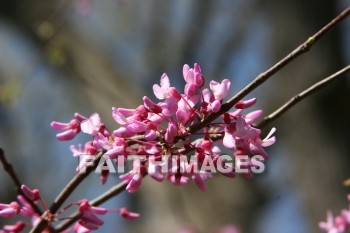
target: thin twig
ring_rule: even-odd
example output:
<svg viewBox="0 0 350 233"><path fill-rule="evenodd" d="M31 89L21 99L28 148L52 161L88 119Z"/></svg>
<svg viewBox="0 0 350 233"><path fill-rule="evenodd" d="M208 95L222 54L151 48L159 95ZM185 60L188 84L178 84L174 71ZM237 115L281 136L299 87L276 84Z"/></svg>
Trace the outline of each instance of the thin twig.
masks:
<svg viewBox="0 0 350 233"><path fill-rule="evenodd" d="M348 7L330 22L320 30L308 39L289 54L281 60L266 71L257 76L254 80L224 104L222 105L220 110L216 113L211 114L200 122L189 127L188 132L192 134L203 128L207 126L216 119L220 116L228 111L239 101L252 91L259 86L277 72L283 68L295 59L310 50L311 47L323 36L330 30L347 17L350 13L350 7Z"/></svg>
<svg viewBox="0 0 350 233"><path fill-rule="evenodd" d="M16 173L13 168L13 167L7 160L5 156L4 150L1 147L0 149L0 160L2 164L4 169L8 174L12 180L15 185L16 190L17 194L23 196L26 200L31 206L36 213L40 216L42 215L42 212L38 206L30 199L24 194L21 188L21 185L24 183L21 183Z"/></svg>
<svg viewBox="0 0 350 233"><path fill-rule="evenodd" d="M119 194L124 191L127 185L127 183L123 181L117 185L114 186L90 202L91 205L94 206L98 206L104 203L113 197L117 196ZM57 226L56 231L59 232L60 232L67 229L67 228L79 219L80 219L81 215L79 212L75 212L75 213L71 215L69 220L67 220L61 224L62 225Z"/></svg>
<svg viewBox="0 0 350 233"><path fill-rule="evenodd" d="M350 65L349 65L324 79L311 86L300 93L296 95L288 101L275 111L264 118L260 123L256 125L257 128L261 128L265 126L270 122L276 119L281 115L291 108L296 104L310 95L316 92L327 85L328 84L337 79L343 77L342 75L343 75L350 71Z"/></svg>
<svg viewBox="0 0 350 233"><path fill-rule="evenodd" d="M56 198L50 208L50 214L55 214L70 195L89 174L96 169L103 154L101 153L97 155L96 156L89 167L87 165L85 172L81 172L77 173L61 192ZM50 224L45 220L46 216L42 216L41 220L40 221L30 232L31 233L41 233L44 228Z"/></svg>

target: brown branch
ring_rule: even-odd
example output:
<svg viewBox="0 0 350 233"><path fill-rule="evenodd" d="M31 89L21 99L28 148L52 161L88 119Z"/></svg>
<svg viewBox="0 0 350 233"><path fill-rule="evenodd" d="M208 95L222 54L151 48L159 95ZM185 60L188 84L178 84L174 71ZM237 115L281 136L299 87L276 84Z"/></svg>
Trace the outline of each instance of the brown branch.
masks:
<svg viewBox="0 0 350 233"><path fill-rule="evenodd" d="M203 128L207 126L216 119L223 114L230 110L235 104L260 85L299 56L309 51L312 46L330 30L347 17L350 13L350 7L348 7L330 22L320 30L312 36L307 39L307 41L298 46L298 47L285 57L266 71L257 76L254 80L229 100L221 106L221 110L216 113L211 114L199 123L195 124L188 128L188 132L192 134Z"/></svg>
<svg viewBox="0 0 350 233"><path fill-rule="evenodd" d="M327 85L328 84L334 81L339 78L343 77L343 75L350 71L350 65L349 65L344 68L331 75L324 79L316 83L295 96L288 101L275 111L267 116L258 124L254 127L260 128L264 127L270 122L275 120L284 113L290 109L296 104L310 95L316 92Z"/></svg>
<svg viewBox="0 0 350 233"><path fill-rule="evenodd" d="M91 172L95 170L103 154L101 153L96 156L92 162L91 166L87 166L85 172L81 172L77 173L61 192L56 198L50 208L50 214L55 214L66 200L71 194L79 185ZM38 224L29 232L32 233L41 233L44 228L49 225L49 221L45 220L46 215L45 213L42 217L42 218Z"/></svg>
<svg viewBox="0 0 350 233"><path fill-rule="evenodd" d="M123 181L117 185L114 186L90 202L91 205L94 206L98 206L104 203L113 197L116 196L125 190L127 183ZM68 227L78 220L81 216L82 215L78 212L75 212L75 213L71 215L69 220L67 220L57 227L55 231L60 232L67 229Z"/></svg>
<svg viewBox="0 0 350 233"><path fill-rule="evenodd" d="M26 200L31 206L36 213L40 216L42 215L42 212L38 206L30 199L24 194L21 188L21 185L24 183L21 183L16 173L13 168L13 167L7 160L5 156L4 150L1 147L0 150L0 160L2 164L4 169L10 177L15 185L15 187L17 194L23 196Z"/></svg>

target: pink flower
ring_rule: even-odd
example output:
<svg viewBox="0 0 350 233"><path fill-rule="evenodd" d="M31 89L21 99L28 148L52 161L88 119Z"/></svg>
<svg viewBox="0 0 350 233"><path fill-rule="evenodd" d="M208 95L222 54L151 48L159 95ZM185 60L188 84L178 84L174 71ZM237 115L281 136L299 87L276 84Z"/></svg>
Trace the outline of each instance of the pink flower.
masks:
<svg viewBox="0 0 350 233"><path fill-rule="evenodd" d="M35 201L39 200L40 196L39 190L37 189L32 190L27 187L26 185L22 185L21 188L21 189L26 196L30 199L34 201Z"/></svg>
<svg viewBox="0 0 350 233"><path fill-rule="evenodd" d="M209 89L205 88L202 92L202 94L204 102L205 103L207 104L206 109L207 112L210 113L217 112L219 111L221 107L221 102L223 101L214 98L214 96Z"/></svg>
<svg viewBox="0 0 350 233"><path fill-rule="evenodd" d="M139 218L140 216L140 214L139 213L135 213L130 211L126 208L121 208L119 211L121 216L126 219L129 220L134 220Z"/></svg>
<svg viewBox="0 0 350 233"><path fill-rule="evenodd" d="M155 113L157 114L162 112L162 107L157 104L156 104L146 96L143 97L144 105L150 112Z"/></svg>
<svg viewBox="0 0 350 233"><path fill-rule="evenodd" d="M171 96L170 94L171 90L169 77L164 73L161 77L160 83L160 87L158 84L154 84L153 87L153 91L156 97L161 100L164 99L170 98Z"/></svg>
<svg viewBox="0 0 350 233"><path fill-rule="evenodd" d="M16 202L12 202L9 204L4 204L0 203L0 215L1 217L10 218L14 217L19 214L21 208L19 204Z"/></svg>
<svg viewBox="0 0 350 233"><path fill-rule="evenodd" d="M87 164L93 160L95 154L96 155L99 151L99 149L94 146L92 141L90 141L85 144L84 148L83 149L81 143L77 148L73 145L70 146L70 150L72 151L74 157L79 157L79 164L76 169L77 172L81 171L85 168Z"/></svg>
<svg viewBox="0 0 350 233"><path fill-rule="evenodd" d="M255 98L253 98L248 100L242 101L238 101L240 102L236 103L234 107L238 109L244 109L248 108L252 106L256 103L257 99Z"/></svg>
<svg viewBox="0 0 350 233"><path fill-rule="evenodd" d="M343 209L339 215L335 217L333 217L333 215L331 211L328 211L327 214L327 221L325 222L320 222L319 225L320 229L326 232L331 233L344 233L348 232L349 229L350 231L350 208L348 209Z"/></svg>
<svg viewBox="0 0 350 233"><path fill-rule="evenodd" d="M85 199L80 201L79 211L82 215L81 219L79 220L79 224L88 229L92 230L96 230L101 226L105 223L101 220L101 219L96 216L99 215L103 215L107 213L107 209L104 208L91 206L88 201L88 200Z"/></svg>
<svg viewBox="0 0 350 233"><path fill-rule="evenodd" d="M165 134L164 138L167 143L172 144L174 142L175 136L179 135L178 134L178 129L177 124L173 122L169 122L168 125L168 127Z"/></svg>
<svg viewBox="0 0 350 233"><path fill-rule="evenodd" d="M221 83L215 82L217 81L211 81L209 85L211 90L212 90L214 96L216 100L223 100L229 93L231 83L228 79L224 79Z"/></svg>
<svg viewBox="0 0 350 233"><path fill-rule="evenodd" d="M265 139L261 140L260 137L256 137L255 139L251 140L249 147L252 154L256 155L260 155L264 157L264 159L268 159L269 156L268 155L263 148L263 147L267 147L275 143L276 139L275 136L272 136L273 134L276 130L276 128L272 128L268 135L267 135Z"/></svg>
<svg viewBox="0 0 350 233"><path fill-rule="evenodd" d="M73 229L75 233L90 233L91 231L91 230L83 226L78 222L74 225Z"/></svg>
<svg viewBox="0 0 350 233"><path fill-rule="evenodd" d="M133 170L132 170L129 172L120 176L119 178L122 180L126 181L128 184L126 188L127 191L131 193L132 193L136 192L141 185L143 177L146 171L146 168L142 165L140 160L134 160L133 165Z"/></svg>
<svg viewBox="0 0 350 233"><path fill-rule="evenodd" d="M26 226L24 222L20 221L19 220L16 224L12 225L6 225L1 229L6 233L18 233L22 231L25 227Z"/></svg>
<svg viewBox="0 0 350 233"><path fill-rule="evenodd" d="M75 113L75 118L73 119L68 123L63 123L54 121L51 123L51 127L57 130L61 130L65 131L56 135L57 139L64 141L71 140L81 131L80 125L81 121L88 119L78 113Z"/></svg>
<svg viewBox="0 0 350 233"><path fill-rule="evenodd" d="M93 136L95 136L99 131L102 125L101 120L101 119L98 113L93 113L90 118L85 120L80 124L82 132L89 134Z"/></svg>
<svg viewBox="0 0 350 233"><path fill-rule="evenodd" d="M162 114L165 116L171 116L175 114L178 109L178 100L174 98L169 98L164 101L165 102L160 103L160 105L162 109Z"/></svg>
<svg viewBox="0 0 350 233"><path fill-rule="evenodd" d="M184 125L186 124L193 119L194 115L194 107L197 103L199 99L199 96L195 96L192 98L190 98L184 95L182 99L178 102L178 109L176 113L176 118L177 116L178 121Z"/></svg>
<svg viewBox="0 0 350 233"><path fill-rule="evenodd" d="M186 63L183 67L183 76L187 84L192 83L196 85L198 87L202 87L204 84L204 80L205 82L203 75L201 74L201 70L200 66L196 63L194 65L194 69L190 68Z"/></svg>
<svg viewBox="0 0 350 233"><path fill-rule="evenodd" d="M115 131L114 130L114 135L118 137L130 137L138 133L144 132L147 128L147 124L146 124L141 121L137 119L139 114L136 110L124 109L120 108L116 108L112 108L113 113L113 117L116 122L122 125L122 127ZM123 115L127 115L125 114L133 114L133 116L129 117L128 118Z"/></svg>
<svg viewBox="0 0 350 233"><path fill-rule="evenodd" d="M22 206L20 210L20 214L23 216L28 217L32 217L37 216L37 214L32 207L23 196L19 195L18 194L17 198L22 205Z"/></svg>
<svg viewBox="0 0 350 233"><path fill-rule="evenodd" d="M192 176L192 179L193 181L202 192L206 191L206 186L204 182L207 178L211 178L212 177L212 173L203 171L202 171L198 173L194 173Z"/></svg>

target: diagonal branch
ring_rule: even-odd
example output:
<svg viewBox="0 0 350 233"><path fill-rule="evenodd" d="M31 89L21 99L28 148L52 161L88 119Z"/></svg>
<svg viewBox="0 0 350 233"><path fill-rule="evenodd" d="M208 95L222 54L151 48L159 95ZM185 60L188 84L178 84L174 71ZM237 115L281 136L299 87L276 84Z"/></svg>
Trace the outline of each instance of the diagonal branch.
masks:
<svg viewBox="0 0 350 233"><path fill-rule="evenodd" d="M342 69L333 74L326 78L316 83L295 96L288 101L275 111L267 116L258 124L254 127L261 128L262 128L266 126L269 122L273 121L290 109L296 104L310 95L316 92L327 85L328 84L334 81L339 78L343 77L343 75L350 71L350 64Z"/></svg>
<svg viewBox="0 0 350 233"><path fill-rule="evenodd" d="M4 169L8 174L12 180L15 185L16 190L17 194L23 196L26 200L31 206L36 213L40 216L42 215L42 212L38 206L30 199L24 194L21 188L21 185L24 183L21 183L17 175L12 166L7 160L5 156L5 154L2 148L0 148L0 161L2 164Z"/></svg>
<svg viewBox="0 0 350 233"><path fill-rule="evenodd" d="M77 173L61 192L56 198L50 208L50 214L55 214L66 200L71 194L79 185L91 172L95 170L103 154L104 153L99 153L101 154L96 155L91 165L86 167L86 171ZM42 217L42 218L38 224L29 232L32 233L41 233L44 228L50 224L46 219L46 215L45 213Z"/></svg>
<svg viewBox="0 0 350 233"><path fill-rule="evenodd" d="M123 182L120 183L114 186L90 202L91 205L94 206L98 206L104 203L113 197L117 196L119 194L124 191L127 185L127 183L123 181ZM81 215L78 211L77 211L69 217L70 219L64 222L55 229L57 230L55 231L60 232L67 229L67 228L75 222L80 219Z"/></svg>
<svg viewBox="0 0 350 233"><path fill-rule="evenodd" d="M290 63L296 58L310 50L311 47L328 32L347 17L350 13L350 7L348 7L330 22L316 33L299 46L289 54L281 60L266 71L257 76L252 82L245 87L228 101L222 105L220 111L217 112L210 115L200 122L188 128L188 132L192 134L203 128L207 126L216 119L223 114L230 110L235 104L276 73Z"/></svg>

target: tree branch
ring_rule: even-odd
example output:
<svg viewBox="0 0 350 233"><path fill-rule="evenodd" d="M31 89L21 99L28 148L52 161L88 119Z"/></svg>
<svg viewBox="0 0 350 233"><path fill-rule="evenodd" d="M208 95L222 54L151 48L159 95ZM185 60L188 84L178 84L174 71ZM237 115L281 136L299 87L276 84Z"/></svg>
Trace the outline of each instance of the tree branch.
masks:
<svg viewBox="0 0 350 233"><path fill-rule="evenodd" d="M91 205L94 206L98 206L104 203L113 197L117 196L119 194L124 191L127 185L127 183L123 181L117 185L114 186L90 202ZM67 220L57 227L55 231L60 232L67 229L68 227L78 220L81 216L82 215L78 212L75 212L75 213L71 215L69 220Z"/></svg>
<svg viewBox="0 0 350 233"><path fill-rule="evenodd" d="M350 14L350 7L348 7L330 22L320 30L312 36L307 39L307 41L298 46L298 47L285 57L266 71L257 76L255 79L229 100L221 106L221 110L216 113L211 114L199 123L193 125L188 128L188 132L192 134L203 128L207 126L221 115L225 113L231 109L235 104L260 85L280 70L290 63L296 58L310 50L311 47L322 37Z"/></svg>
<svg viewBox="0 0 350 233"><path fill-rule="evenodd" d="M330 83L341 77L345 74L350 71L350 65L349 65L344 68L340 70L326 78L316 83L295 96L288 101L275 111L267 116L258 124L254 127L261 128L265 127L269 122L270 122L275 120L284 113L291 108L296 104L310 95L316 92Z"/></svg>
<svg viewBox="0 0 350 233"><path fill-rule="evenodd" d="M95 170L103 154L104 153L101 153L97 155L96 156L92 162L91 166L87 166L85 172L81 172L77 173L61 192L56 198L50 208L50 214L55 214L66 200L71 194L78 186L91 172ZM49 225L49 222L45 220L46 215L45 213L42 217L42 218L38 224L29 232L32 233L41 233L44 228Z"/></svg>

